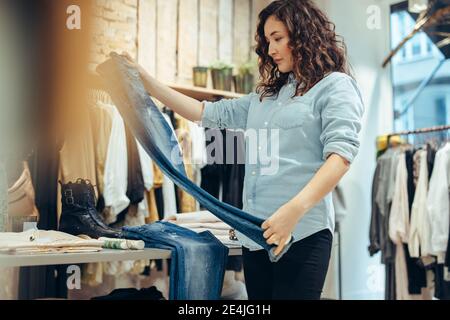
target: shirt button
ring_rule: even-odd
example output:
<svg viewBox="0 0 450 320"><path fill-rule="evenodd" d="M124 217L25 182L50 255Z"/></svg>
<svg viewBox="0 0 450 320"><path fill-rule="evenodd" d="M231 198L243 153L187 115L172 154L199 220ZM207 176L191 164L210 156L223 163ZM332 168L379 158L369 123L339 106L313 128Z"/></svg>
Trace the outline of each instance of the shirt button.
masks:
<svg viewBox="0 0 450 320"><path fill-rule="evenodd" d="M268 122L264 122L264 125L267 126L268 124Z"/></svg>
<svg viewBox="0 0 450 320"><path fill-rule="evenodd" d="M254 201L252 199L248 199L248 202L251 203Z"/></svg>
<svg viewBox="0 0 450 320"><path fill-rule="evenodd" d="M257 148L260 150L262 150L262 147L260 146Z"/></svg>
<svg viewBox="0 0 450 320"><path fill-rule="evenodd" d="M281 106L283 104L280 102L279 101L278 106Z"/></svg>
<svg viewBox="0 0 450 320"><path fill-rule="evenodd" d="M256 175L256 172L254 171L253 170L252 175Z"/></svg>

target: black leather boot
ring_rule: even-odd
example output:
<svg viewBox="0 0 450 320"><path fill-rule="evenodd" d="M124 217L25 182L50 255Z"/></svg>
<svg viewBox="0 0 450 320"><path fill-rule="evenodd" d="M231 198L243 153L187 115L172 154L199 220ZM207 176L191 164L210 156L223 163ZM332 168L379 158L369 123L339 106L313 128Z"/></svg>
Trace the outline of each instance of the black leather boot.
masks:
<svg viewBox="0 0 450 320"><path fill-rule="evenodd" d="M121 231L108 227L97 213L95 203L95 192L93 186L88 180L79 179L74 183L70 182L66 184L61 184L62 199L62 212L59 225L59 231L75 235L79 235L83 234L95 238L104 237L117 238L121 238Z"/></svg>

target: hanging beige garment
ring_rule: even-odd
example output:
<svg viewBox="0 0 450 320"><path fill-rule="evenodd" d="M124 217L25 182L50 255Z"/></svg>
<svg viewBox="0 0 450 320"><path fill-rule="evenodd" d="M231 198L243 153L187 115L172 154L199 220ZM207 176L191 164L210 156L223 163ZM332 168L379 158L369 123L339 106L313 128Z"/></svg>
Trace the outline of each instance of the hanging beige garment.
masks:
<svg viewBox="0 0 450 320"><path fill-rule="evenodd" d="M160 168L153 162L154 176L154 185L153 183L154 188L157 188L162 187L163 181L163 174Z"/></svg>
<svg viewBox="0 0 450 320"><path fill-rule="evenodd" d="M154 189L153 187L150 191L146 191L147 195L148 207L149 211L149 215L146 219L145 221L147 224L152 223L159 220L159 217L156 204L155 193Z"/></svg>
<svg viewBox="0 0 450 320"><path fill-rule="evenodd" d="M80 110L79 119L66 133L66 137L63 146L60 151L59 180L63 183L73 182L80 178L89 180L94 186L97 198L98 196L95 160L95 153L93 133L90 118L90 113L86 110ZM61 189L58 183L58 201L57 205L58 213L58 221L61 214Z"/></svg>
<svg viewBox="0 0 450 320"><path fill-rule="evenodd" d="M183 155L183 161L185 165L186 174L191 181L194 181L194 174L192 156L192 142L189 129L189 125L187 120L182 118L177 118L177 127L176 131L177 137L181 147ZM197 208L196 201L191 195L180 188L178 188L178 196L180 200L180 210L182 213L187 212L191 212L196 211Z"/></svg>
<svg viewBox="0 0 450 320"><path fill-rule="evenodd" d="M108 110L104 108L102 103L98 102L90 107L92 125L94 145L95 161L95 165L97 184L98 192L103 195L104 185L104 173L109 141L110 135L111 134L112 120L111 116Z"/></svg>
<svg viewBox="0 0 450 320"><path fill-rule="evenodd" d="M8 215L10 218L15 217L38 217L39 214L35 204L35 191L32 183L31 174L27 163L23 161L23 169L22 173L18 179L8 190Z"/></svg>

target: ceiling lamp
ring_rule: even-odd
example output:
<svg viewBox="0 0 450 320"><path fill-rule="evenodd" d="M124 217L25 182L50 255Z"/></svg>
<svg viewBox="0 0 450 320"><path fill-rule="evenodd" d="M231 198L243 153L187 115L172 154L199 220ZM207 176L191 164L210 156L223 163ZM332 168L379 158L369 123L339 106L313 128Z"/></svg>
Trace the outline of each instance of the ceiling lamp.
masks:
<svg viewBox="0 0 450 320"><path fill-rule="evenodd" d="M428 0L408 0L408 11L409 11L413 13L420 13L428 8Z"/></svg>

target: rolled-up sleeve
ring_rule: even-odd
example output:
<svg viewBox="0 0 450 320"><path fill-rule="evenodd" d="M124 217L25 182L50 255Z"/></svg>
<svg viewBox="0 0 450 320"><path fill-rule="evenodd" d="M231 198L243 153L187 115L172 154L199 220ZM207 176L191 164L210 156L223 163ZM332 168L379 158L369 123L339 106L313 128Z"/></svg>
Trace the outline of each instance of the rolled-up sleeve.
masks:
<svg viewBox="0 0 450 320"><path fill-rule="evenodd" d="M320 136L320 140L323 145L323 159L325 160L330 154L335 153L341 156L351 163L357 154L360 144L358 135L361 129L361 122L364 111L364 106L358 86L354 80L346 77L332 84L320 99L321 108L322 132Z"/></svg>
<svg viewBox="0 0 450 320"><path fill-rule="evenodd" d="M256 93L251 93L242 97L234 99L223 99L216 102L212 102L204 101L204 109L202 114L201 125L202 127L223 129L246 129L248 112L252 99L257 96Z"/></svg>

